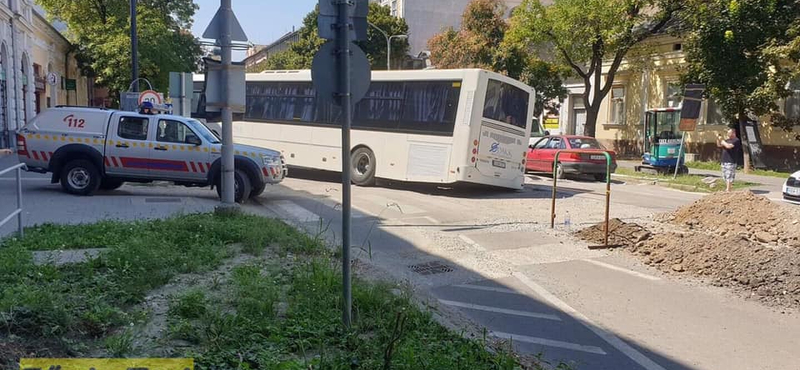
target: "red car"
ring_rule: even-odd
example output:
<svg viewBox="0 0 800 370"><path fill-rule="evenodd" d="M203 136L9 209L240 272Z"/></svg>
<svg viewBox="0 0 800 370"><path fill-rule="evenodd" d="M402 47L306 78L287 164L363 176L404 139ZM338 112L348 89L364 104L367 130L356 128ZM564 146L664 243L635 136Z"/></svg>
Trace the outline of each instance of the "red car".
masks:
<svg viewBox="0 0 800 370"><path fill-rule="evenodd" d="M598 154L590 153L564 153L559 156L559 163L556 176L563 179L566 174L584 174L591 175L598 181L606 181L606 157L601 153L606 152L610 154L612 159L611 168L611 174L615 171L617 166L615 152L604 148L595 138L583 136L565 135L543 137L529 148L526 159L526 171L553 173L554 156L558 150L579 150L595 152Z"/></svg>

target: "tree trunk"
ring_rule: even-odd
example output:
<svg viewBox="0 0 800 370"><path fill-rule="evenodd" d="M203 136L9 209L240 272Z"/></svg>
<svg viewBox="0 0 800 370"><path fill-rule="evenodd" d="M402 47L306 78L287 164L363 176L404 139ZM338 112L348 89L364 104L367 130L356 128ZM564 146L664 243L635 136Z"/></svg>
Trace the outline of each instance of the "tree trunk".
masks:
<svg viewBox="0 0 800 370"><path fill-rule="evenodd" d="M745 147L748 140L745 124L747 121L747 117L745 113L741 112L738 115L739 120L739 124L740 138L742 147L743 157L743 173L750 173L751 167L750 157L749 150L749 146Z"/></svg>
<svg viewBox="0 0 800 370"><path fill-rule="evenodd" d="M594 105L590 106L587 103L586 108L586 122L584 128L584 132L580 133L576 132L577 136L582 134L590 137L596 137L596 129L597 121L599 113L599 104Z"/></svg>

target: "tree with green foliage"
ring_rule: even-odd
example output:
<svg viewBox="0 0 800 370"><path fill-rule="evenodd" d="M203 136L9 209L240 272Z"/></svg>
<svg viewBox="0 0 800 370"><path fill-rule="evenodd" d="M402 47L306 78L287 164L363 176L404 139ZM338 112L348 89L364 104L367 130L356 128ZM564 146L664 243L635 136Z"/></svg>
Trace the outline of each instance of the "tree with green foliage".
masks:
<svg viewBox="0 0 800 370"><path fill-rule="evenodd" d="M600 105L611 90L616 75L629 51L650 37L666 31L673 20L677 11L682 8L682 0L554 0L552 5L545 6L538 0L526 0L513 11L509 40L523 45L541 55L553 55L559 63L568 68L583 81L585 89L583 95L587 111L585 135L595 136Z"/></svg>
<svg viewBox="0 0 800 370"><path fill-rule="evenodd" d="M43 7L52 19L62 21L69 26L68 38L75 46L76 55L87 75L94 76L99 85L108 87L112 92L126 91L131 83L130 9L128 0L37 0L38 4ZM201 51L199 44L190 31L197 6L190 0L138 0L137 12L140 76L149 80L158 91L167 91L170 71L189 72L196 70Z"/></svg>
<svg viewBox="0 0 800 370"><path fill-rule="evenodd" d="M739 125L743 141L747 140L743 125L750 115L760 116L771 115L774 124L789 130L800 122L792 122L781 114L777 102L791 94L788 84L800 75L800 2L794 0L690 0L681 17L686 23L686 66L683 77L685 82L705 83L708 95L718 103L733 126ZM749 169L749 160L745 159L745 170Z"/></svg>
<svg viewBox="0 0 800 370"><path fill-rule="evenodd" d="M326 41L318 36L318 23L319 7L305 16L302 27L298 30L299 40L292 44L290 48L270 56L265 60L250 68L249 72L258 72L266 70L301 69L310 69L315 54ZM409 30L407 25L403 19L392 16L389 8L370 1L369 6L368 20L373 26L368 27L367 40L355 43L366 53L373 70L385 70L387 63L387 41L383 34L373 28L377 27L389 35L407 35ZM407 40L401 40L394 38L392 42L392 66L400 65L406 57L409 47Z"/></svg>
<svg viewBox="0 0 800 370"><path fill-rule="evenodd" d="M563 86L562 77L566 75L565 69L537 58L517 44L504 41L510 24L505 20L506 8L501 0L474 0L469 3L462 16L461 28L457 31L451 27L432 37L428 43L432 63L438 68L480 68L502 73L526 83L535 88L537 95L535 110L536 117L545 109L557 109L554 100L561 100L566 94L566 90Z"/></svg>

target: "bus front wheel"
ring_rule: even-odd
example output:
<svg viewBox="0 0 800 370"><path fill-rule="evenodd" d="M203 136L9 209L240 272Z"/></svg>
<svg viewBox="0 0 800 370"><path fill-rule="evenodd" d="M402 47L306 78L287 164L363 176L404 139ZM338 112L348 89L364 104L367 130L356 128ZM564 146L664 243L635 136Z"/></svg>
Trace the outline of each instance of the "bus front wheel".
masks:
<svg viewBox="0 0 800 370"><path fill-rule="evenodd" d="M351 176L351 182L359 186L371 186L375 185L376 179L375 180L376 161L374 153L368 148L364 147L360 147L353 151L351 158L351 167L352 171Z"/></svg>

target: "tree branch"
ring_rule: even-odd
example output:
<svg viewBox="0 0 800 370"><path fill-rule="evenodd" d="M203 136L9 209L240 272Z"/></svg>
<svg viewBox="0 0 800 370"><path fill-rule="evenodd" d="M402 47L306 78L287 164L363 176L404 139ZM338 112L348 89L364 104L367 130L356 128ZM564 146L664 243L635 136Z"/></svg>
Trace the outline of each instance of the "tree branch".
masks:
<svg viewBox="0 0 800 370"><path fill-rule="evenodd" d="M576 73L582 78L586 79L589 75L580 68L572 59L567 52L565 48L561 46L556 37L552 32L548 31L544 33L551 39L551 40L555 45L557 49L561 52L565 60Z"/></svg>

